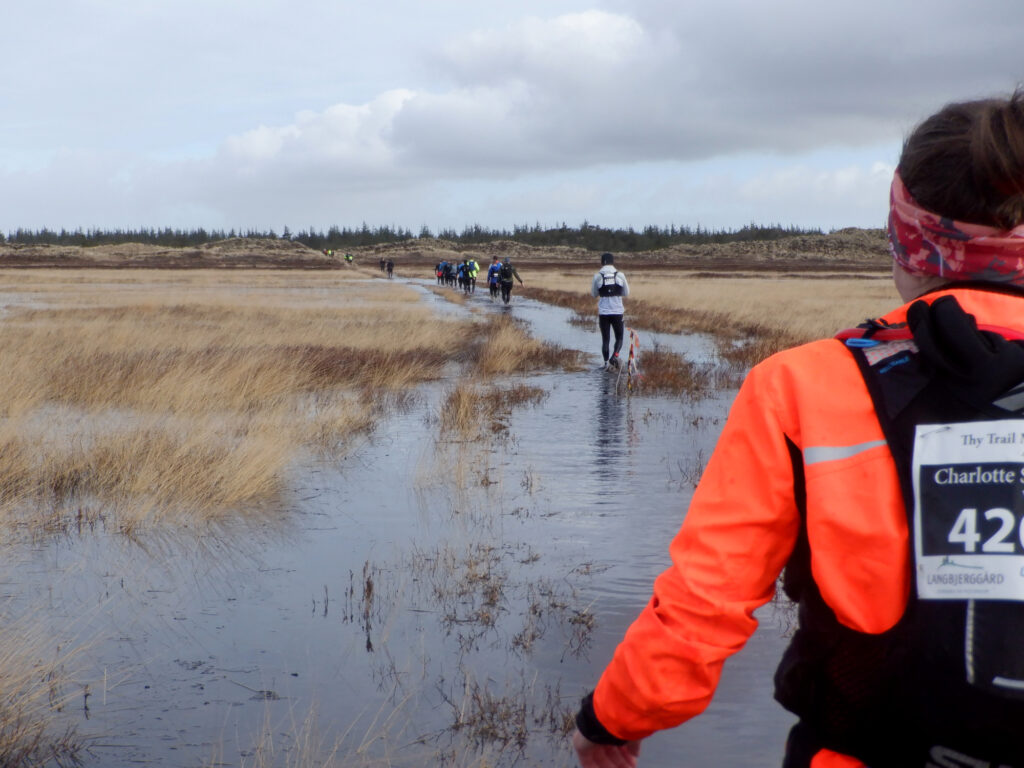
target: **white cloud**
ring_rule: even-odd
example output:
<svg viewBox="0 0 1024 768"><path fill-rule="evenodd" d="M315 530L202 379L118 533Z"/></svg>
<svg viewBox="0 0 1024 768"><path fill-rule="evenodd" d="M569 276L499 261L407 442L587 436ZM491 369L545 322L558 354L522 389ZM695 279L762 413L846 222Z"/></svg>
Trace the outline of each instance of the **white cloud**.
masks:
<svg viewBox="0 0 1024 768"><path fill-rule="evenodd" d="M550 19L528 18L506 29L478 31L444 46L441 58L447 65L453 78L463 85L491 85L507 80L523 80L543 84L551 80L580 85L589 90L606 75L614 75L642 52L646 33L639 23L630 17L594 10L581 13L567 14Z"/></svg>
<svg viewBox="0 0 1024 768"><path fill-rule="evenodd" d="M632 86L639 71L652 69L652 51L656 48L634 19L593 11L545 20L530 18L509 29L476 33L447 47L443 59L456 86L448 90L387 92L370 105L337 104L319 113L302 112L292 124L258 128L227 140L224 155L245 162L304 157L320 152L328 163L415 177L423 172L456 176L557 166L574 167L595 160L629 160L648 152L624 150L630 144L637 147L637 109Z"/></svg>
<svg viewBox="0 0 1024 768"><path fill-rule="evenodd" d="M559 0L482 6L470 0L438 0L426 17L414 16L412 0L384 0L371 6L276 0L182 0L172 13L165 4L78 0L51 27L47 53L15 34L4 59L29 75L6 78L0 110L0 227L158 221L169 211L182 217L208 211L207 227L268 220L319 223L368 219L384 223L395 210L423 223L466 204L480 224L542 219L552 209L632 221L684 221L686 215L801 221L808 211L874 195L874 182L863 163L817 165L824 150L837 153L897 142L912 124L948 100L1008 91L1024 73L1017 46L1024 24L1014 0L989 0L983 13L956 0L937 0L924 15L913 0L870 0L825 6L811 0L690 2L663 0ZM716 196L711 173L692 164L788 156L786 173L774 162L771 176L737 172ZM17 28L33 28L50 0L12 10ZM489 211L458 189L486 189ZM534 203L534 214L510 217L501 202L519 210ZM620 179L629 191L599 180Z"/></svg>
<svg viewBox="0 0 1024 768"><path fill-rule="evenodd" d="M509 175L603 163L691 160L743 152L804 152L829 144L866 145L895 138L920 116L914 109L928 97L936 107L949 84L935 79L923 65L944 60L916 39L900 47L901 33L886 28L878 45L867 34L872 17L867 11L824 18L817 35L809 26L806 2L788 3L780 9L732 0L724 10L736 14L732 24L696 17L685 5L657 20L593 10L545 19L533 17L499 28L478 30L442 45L433 63L451 87L400 91L382 110L339 103L317 114L304 113L292 124L259 129L227 143L228 154L240 144L298 162L319 152L330 167L419 179L425 174L451 177ZM958 68L1007 89L1010 69L979 61L991 57L988 45L952 56L966 65ZM836 40L845 18L851 40ZM903 65L888 71L884 65L894 61Z"/></svg>
<svg viewBox="0 0 1024 768"><path fill-rule="evenodd" d="M355 106L340 103L321 112L307 111L300 112L293 123L276 127L263 126L226 139L220 159L226 165L238 164L250 169L262 166L279 166L291 162L298 171L307 173L309 164L324 164L337 170L365 169L374 172L383 171L393 163L394 148L390 136L395 118L414 94L403 89L383 93L371 103Z"/></svg>

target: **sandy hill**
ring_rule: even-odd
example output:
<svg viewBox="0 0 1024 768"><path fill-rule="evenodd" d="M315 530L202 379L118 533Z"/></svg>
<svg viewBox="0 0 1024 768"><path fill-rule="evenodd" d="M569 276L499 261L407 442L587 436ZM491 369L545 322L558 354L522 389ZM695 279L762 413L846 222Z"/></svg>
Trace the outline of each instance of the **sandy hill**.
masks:
<svg viewBox="0 0 1024 768"><path fill-rule="evenodd" d="M176 248L132 243L109 246L71 246L0 244L0 267L55 267L230 268L331 269L345 266L338 252L332 257L295 241L277 239L233 238L196 247ZM617 254L619 263L637 267L682 268L704 270L802 270L877 271L889 268L884 230L843 229L826 235L793 236L776 240L676 246L654 251ZM376 265L380 259L392 259L398 264L432 266L442 260L459 260L472 256L485 265L496 255L527 264L548 265L595 265L598 253L574 246L532 246L507 240L473 245L425 238L352 249L357 265Z"/></svg>
<svg viewBox="0 0 1024 768"><path fill-rule="evenodd" d="M617 264L645 267L674 267L705 270L808 270L875 271L889 269L890 263L884 230L845 229L830 234L794 236L770 241L748 241L718 244L678 245L654 251L617 254ZM417 239L400 243L380 245L352 250L358 261L376 262L383 258L391 258L398 264L435 264L442 260L460 260L472 256L482 263L489 263L494 255L529 264L595 265L598 253L577 247L557 246L538 247L510 241L502 241L473 245L426 239Z"/></svg>
<svg viewBox="0 0 1024 768"><path fill-rule="evenodd" d="M215 268L219 267L306 268L331 268L339 265L337 260L297 242L279 239L231 238L197 246L180 248L133 243L84 247L76 246L0 244L0 267L86 267L125 268Z"/></svg>

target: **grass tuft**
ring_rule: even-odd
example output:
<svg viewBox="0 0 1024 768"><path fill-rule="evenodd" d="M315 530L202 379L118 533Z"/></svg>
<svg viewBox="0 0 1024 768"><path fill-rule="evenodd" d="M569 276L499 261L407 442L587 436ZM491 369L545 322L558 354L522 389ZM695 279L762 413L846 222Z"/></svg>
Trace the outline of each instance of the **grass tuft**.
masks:
<svg viewBox="0 0 1024 768"><path fill-rule="evenodd" d="M529 336L520 323L510 316L502 315L494 318L485 326L475 353L475 368L481 375L490 376L555 368L570 371L582 370L585 356L582 352L563 348L556 345L539 341Z"/></svg>
<svg viewBox="0 0 1024 768"><path fill-rule="evenodd" d="M656 347L645 352L641 359L642 368L639 386L647 393L661 392L679 395L684 394L696 397L706 395L715 384L714 376L707 366L697 366L680 355L660 347Z"/></svg>

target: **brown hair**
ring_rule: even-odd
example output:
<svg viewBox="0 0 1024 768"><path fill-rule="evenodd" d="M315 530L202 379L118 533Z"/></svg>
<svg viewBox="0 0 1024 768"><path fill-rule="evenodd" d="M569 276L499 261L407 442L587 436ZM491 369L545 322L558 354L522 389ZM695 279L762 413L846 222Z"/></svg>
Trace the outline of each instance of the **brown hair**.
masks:
<svg viewBox="0 0 1024 768"><path fill-rule="evenodd" d="M1008 229L1024 223L1024 89L1018 88L1011 97L1004 99L988 99L950 104L921 123L905 141L899 164L899 171L905 185L920 206L940 215L963 221Z"/></svg>

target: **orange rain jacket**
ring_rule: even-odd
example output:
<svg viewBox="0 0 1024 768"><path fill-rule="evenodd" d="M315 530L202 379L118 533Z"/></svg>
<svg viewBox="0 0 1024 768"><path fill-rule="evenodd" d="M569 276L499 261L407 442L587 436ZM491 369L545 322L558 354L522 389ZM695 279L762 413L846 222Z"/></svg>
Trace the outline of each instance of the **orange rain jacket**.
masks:
<svg viewBox="0 0 1024 768"><path fill-rule="evenodd" d="M681 527L670 547L672 565L656 579L652 598L628 630L595 689L593 703L598 720L613 735L630 741L679 724L705 710L716 688L725 659L740 650L757 627L754 611L773 597L775 584L793 549L801 522L794 497L793 467L786 438L802 452L806 487L807 522L813 579L841 623L860 632L879 633L892 628L905 611L910 585L908 527L897 472L854 357L839 340L828 338L779 353L753 368L740 390ZM950 294L980 323L1024 330L1024 297L963 287L933 292L921 298L929 302ZM824 750L813 759L812 768L857 768L861 761ZM892 324L904 322L909 303L882 318Z"/></svg>

